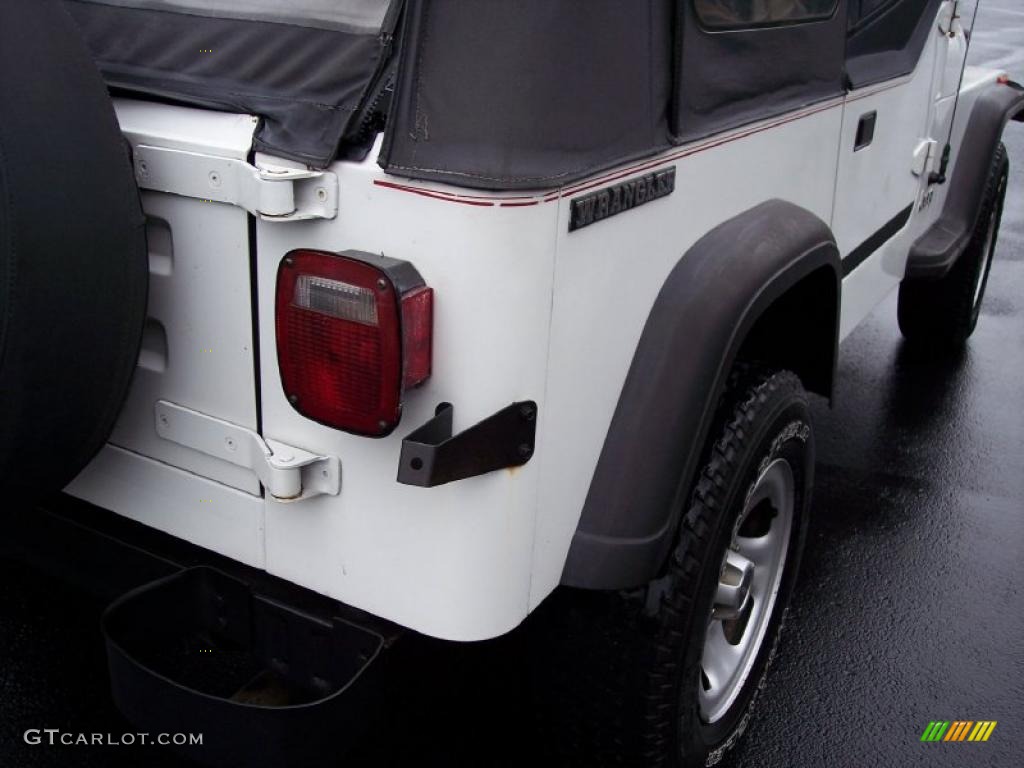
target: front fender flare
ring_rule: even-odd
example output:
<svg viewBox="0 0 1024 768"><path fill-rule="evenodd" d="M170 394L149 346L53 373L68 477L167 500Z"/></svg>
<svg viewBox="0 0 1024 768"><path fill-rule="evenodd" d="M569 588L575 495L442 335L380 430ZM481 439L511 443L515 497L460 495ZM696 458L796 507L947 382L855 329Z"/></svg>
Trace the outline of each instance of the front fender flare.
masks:
<svg viewBox="0 0 1024 768"><path fill-rule="evenodd" d="M993 83L985 88L973 106L950 180L950 188L940 218L912 245L904 277L913 280L938 280L946 275L966 248L977 225L994 156L1005 126L1010 119L1024 120L1024 88L1012 83Z"/></svg>
<svg viewBox="0 0 1024 768"><path fill-rule="evenodd" d="M595 589L616 589L644 584L658 573L666 559L726 378L746 337L759 317L793 286L820 269L835 283L835 328L828 333L832 342L830 374L834 374L841 278L840 258L834 238L827 224L809 211L782 200L769 200L721 224L693 245L671 271L652 307L633 358L598 461L562 575L562 584ZM828 375L823 387L830 396L832 375Z"/></svg>

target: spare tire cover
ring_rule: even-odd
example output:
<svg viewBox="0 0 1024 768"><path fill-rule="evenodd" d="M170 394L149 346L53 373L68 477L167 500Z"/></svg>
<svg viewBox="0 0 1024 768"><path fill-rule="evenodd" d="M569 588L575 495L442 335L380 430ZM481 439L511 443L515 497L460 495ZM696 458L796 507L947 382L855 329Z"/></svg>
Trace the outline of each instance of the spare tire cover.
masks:
<svg viewBox="0 0 1024 768"><path fill-rule="evenodd" d="M137 359L145 317L148 280L145 222L125 140L120 133L109 95L72 19L58 0L4 0L0 5L0 491L55 492L71 481L106 442L125 397Z"/></svg>

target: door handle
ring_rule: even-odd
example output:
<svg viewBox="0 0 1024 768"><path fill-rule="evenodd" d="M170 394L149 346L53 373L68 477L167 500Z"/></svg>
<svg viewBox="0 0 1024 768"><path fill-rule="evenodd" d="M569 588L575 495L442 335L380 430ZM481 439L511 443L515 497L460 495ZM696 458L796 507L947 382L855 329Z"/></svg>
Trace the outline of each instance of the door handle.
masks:
<svg viewBox="0 0 1024 768"><path fill-rule="evenodd" d="M855 141L854 152L858 151L870 145L873 141L877 118L877 111L874 110L861 116L859 120Z"/></svg>

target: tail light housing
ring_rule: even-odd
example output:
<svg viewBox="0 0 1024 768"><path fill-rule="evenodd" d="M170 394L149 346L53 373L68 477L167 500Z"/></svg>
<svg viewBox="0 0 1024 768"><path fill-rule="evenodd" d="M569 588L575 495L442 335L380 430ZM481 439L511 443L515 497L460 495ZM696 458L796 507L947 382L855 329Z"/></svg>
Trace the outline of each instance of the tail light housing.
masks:
<svg viewBox="0 0 1024 768"><path fill-rule="evenodd" d="M400 420L403 392L424 382L431 373L433 291L409 262L357 251L339 253L302 249L289 252L279 265L276 290L276 339L281 382L288 400L299 413L322 424L361 435L383 436L391 432Z"/></svg>

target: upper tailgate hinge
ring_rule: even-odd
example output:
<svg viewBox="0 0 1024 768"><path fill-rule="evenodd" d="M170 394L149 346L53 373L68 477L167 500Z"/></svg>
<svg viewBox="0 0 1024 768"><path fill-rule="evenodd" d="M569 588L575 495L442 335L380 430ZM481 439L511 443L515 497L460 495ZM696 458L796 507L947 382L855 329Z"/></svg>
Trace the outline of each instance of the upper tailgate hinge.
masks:
<svg viewBox="0 0 1024 768"><path fill-rule="evenodd" d="M160 437L253 471L271 496L280 501L294 501L321 494L339 495L341 482L341 466L338 457L319 455L272 440L266 440L254 431L163 400L155 405L156 431Z"/></svg>
<svg viewBox="0 0 1024 768"><path fill-rule="evenodd" d="M335 173L270 165L254 166L243 160L140 144L133 147L136 180L140 188L239 206L266 221L290 221L319 218L334 219L338 210L338 181Z"/></svg>

